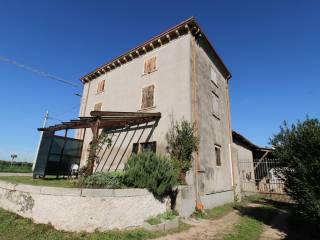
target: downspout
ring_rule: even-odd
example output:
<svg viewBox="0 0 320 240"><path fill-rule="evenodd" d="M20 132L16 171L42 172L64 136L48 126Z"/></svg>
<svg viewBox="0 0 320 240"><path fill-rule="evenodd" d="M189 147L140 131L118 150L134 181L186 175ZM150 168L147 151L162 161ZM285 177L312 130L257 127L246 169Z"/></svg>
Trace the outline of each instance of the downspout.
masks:
<svg viewBox="0 0 320 240"><path fill-rule="evenodd" d="M91 82L90 80L87 84L88 84L87 90L85 96L84 94L82 95L81 104L80 110L79 117L84 117L86 113L88 99L89 93ZM83 139L84 141L84 131L82 128L79 132L78 137L78 139Z"/></svg>
<svg viewBox="0 0 320 240"><path fill-rule="evenodd" d="M193 119L195 126L195 134L198 139L200 138L199 129L198 109L197 92L197 68L196 61L197 57L196 48L196 41L195 37L192 37L191 43L192 55L192 71L191 75L192 93L192 113ZM198 146L198 152L195 153L195 163L194 167L195 173L195 190L196 194L195 198L196 204L196 209L201 210L204 208L204 207L201 201L199 191L199 183L200 161L199 152L200 150Z"/></svg>
<svg viewBox="0 0 320 240"><path fill-rule="evenodd" d="M229 150L230 171L231 177L231 186L233 189L234 195L236 198L236 190L234 186L235 179L233 178L235 177L233 171L232 154L232 133L231 126L230 109L229 93L228 86L228 82L231 77L231 75L228 75L226 79L227 83L226 84L226 91L227 109L227 119L229 135L229 142L228 146Z"/></svg>
<svg viewBox="0 0 320 240"><path fill-rule="evenodd" d="M87 109L87 105L89 93L90 88L91 84L91 79L88 83L88 86L86 96L84 108L81 114L83 117L85 114Z"/></svg>
<svg viewBox="0 0 320 240"><path fill-rule="evenodd" d="M78 139L79 139L83 140L81 153L80 164L81 166L81 164L84 160L85 155L87 146L83 143L85 143L84 139L85 140L86 129L81 129L79 132ZM79 113L80 117L81 117L85 116L87 108L87 106L89 95L91 83L91 80L89 80L86 94L85 96L83 95L82 97L85 97L84 105L81 104L80 115ZM80 101L83 102L83 100Z"/></svg>

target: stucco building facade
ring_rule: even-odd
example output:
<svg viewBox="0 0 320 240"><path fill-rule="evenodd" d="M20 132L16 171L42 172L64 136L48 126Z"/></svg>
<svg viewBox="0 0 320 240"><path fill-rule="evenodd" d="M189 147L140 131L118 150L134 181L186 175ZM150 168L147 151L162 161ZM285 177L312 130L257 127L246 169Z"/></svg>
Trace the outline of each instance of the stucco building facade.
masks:
<svg viewBox="0 0 320 240"><path fill-rule="evenodd" d="M234 184L231 154L231 147L232 139L230 121L230 112L228 90L228 81L232 76L193 17L160 34L122 55L110 61L80 79L84 85L80 111L80 117L90 116L90 111L160 112L162 117L154 128L144 128L113 133L108 136L112 139L112 147L108 149L102 147L99 153L99 162L95 167L95 171L109 171L122 169L126 161L131 154L147 147L161 154L167 154L166 134L170 128L172 120L177 121L186 120L195 124L200 141L199 148L199 153L194 156L193 166L187 177L189 187L183 199L189 199L191 206L196 200L202 202L207 209L229 201L233 201L233 188ZM77 133L78 139L84 137L84 142L81 165L85 164L88 154L88 149L92 136L90 130L85 133L80 129Z"/></svg>

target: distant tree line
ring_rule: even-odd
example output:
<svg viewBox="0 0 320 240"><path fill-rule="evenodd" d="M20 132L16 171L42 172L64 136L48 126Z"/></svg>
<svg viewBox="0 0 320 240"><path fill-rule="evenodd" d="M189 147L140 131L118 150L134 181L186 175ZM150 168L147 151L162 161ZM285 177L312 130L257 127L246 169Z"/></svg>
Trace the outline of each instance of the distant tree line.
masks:
<svg viewBox="0 0 320 240"><path fill-rule="evenodd" d="M28 162L15 162L0 160L0 172L19 172L23 173L24 172L31 172L32 170L32 163Z"/></svg>

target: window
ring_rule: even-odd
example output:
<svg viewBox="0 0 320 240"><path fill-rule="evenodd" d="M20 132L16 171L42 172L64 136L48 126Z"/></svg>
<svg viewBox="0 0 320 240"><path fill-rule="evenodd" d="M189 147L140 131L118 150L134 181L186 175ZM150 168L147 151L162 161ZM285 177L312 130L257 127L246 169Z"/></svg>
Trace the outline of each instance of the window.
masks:
<svg viewBox="0 0 320 240"><path fill-rule="evenodd" d="M148 142L140 143L140 150L139 147L139 143L133 143L132 152L133 153L137 154L140 151L151 151L155 153L156 151L156 141L152 141L154 142Z"/></svg>
<svg viewBox="0 0 320 240"><path fill-rule="evenodd" d="M156 151L156 141L152 141L154 142L150 142L140 143L140 147L141 151L151 151L155 153Z"/></svg>
<svg viewBox="0 0 320 240"><path fill-rule="evenodd" d="M139 144L137 143L133 143L132 152L133 154L137 154L139 150Z"/></svg>
<svg viewBox="0 0 320 240"><path fill-rule="evenodd" d="M100 93L104 91L105 84L105 80L101 80L98 85L97 89L97 93Z"/></svg>
<svg viewBox="0 0 320 240"><path fill-rule="evenodd" d="M96 103L94 106L94 111L101 111L102 107L102 103Z"/></svg>
<svg viewBox="0 0 320 240"><path fill-rule="evenodd" d="M143 73L146 74L148 74L155 71L157 68L157 60L156 56L154 56L144 61L144 69Z"/></svg>
<svg viewBox="0 0 320 240"><path fill-rule="evenodd" d="M219 114L219 99L218 95L216 95L213 91L212 93L212 112L215 117L219 119L220 119Z"/></svg>
<svg viewBox="0 0 320 240"><path fill-rule="evenodd" d="M218 85L218 81L216 72L212 66L210 66L210 79L217 87Z"/></svg>
<svg viewBox="0 0 320 240"><path fill-rule="evenodd" d="M141 109L145 109L147 108L154 107L154 85L149 85L151 86L144 87L142 90L142 98Z"/></svg>
<svg viewBox="0 0 320 240"><path fill-rule="evenodd" d="M217 145L215 145L215 150L216 162L216 166L221 166L221 146Z"/></svg>

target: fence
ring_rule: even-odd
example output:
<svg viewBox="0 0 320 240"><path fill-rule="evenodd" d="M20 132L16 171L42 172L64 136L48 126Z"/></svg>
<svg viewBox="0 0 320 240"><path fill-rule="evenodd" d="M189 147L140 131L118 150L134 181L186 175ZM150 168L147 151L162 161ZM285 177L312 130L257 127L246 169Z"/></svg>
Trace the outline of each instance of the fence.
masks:
<svg viewBox="0 0 320 240"><path fill-rule="evenodd" d="M279 169L279 161L276 159L267 159L259 160L251 160L239 161L239 169L241 184L241 190L244 192L256 192L272 194L285 194L284 189L284 182L281 178L277 173L277 169Z"/></svg>

